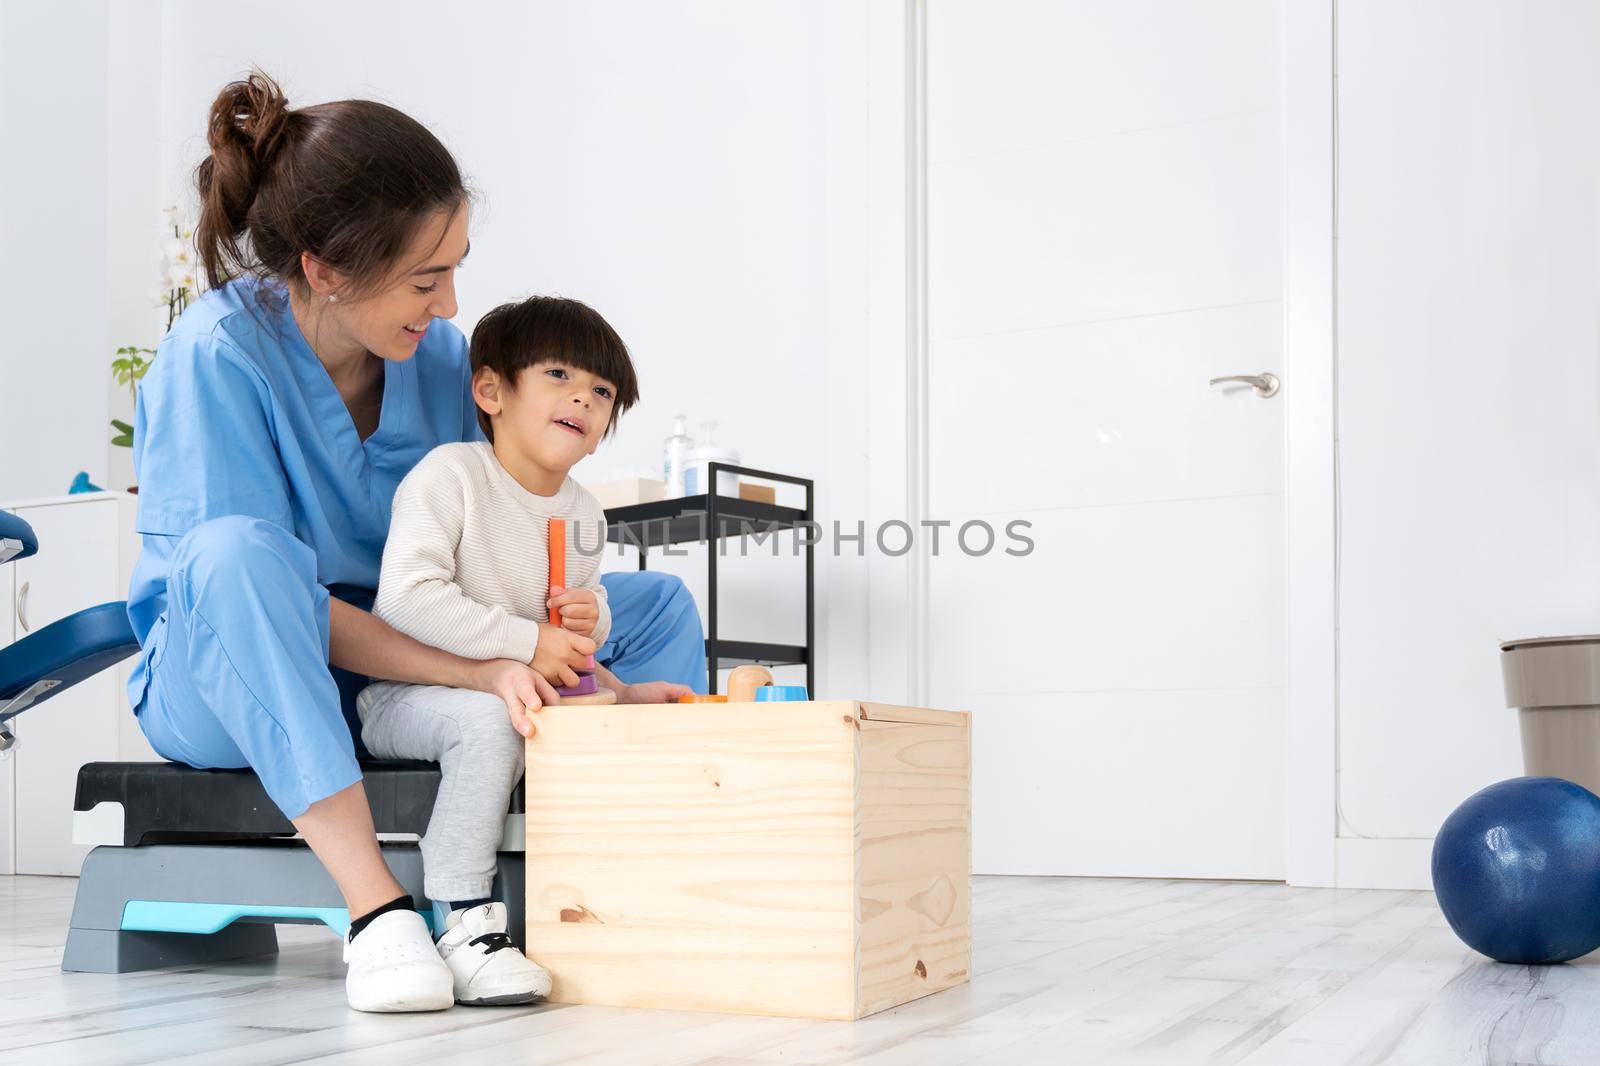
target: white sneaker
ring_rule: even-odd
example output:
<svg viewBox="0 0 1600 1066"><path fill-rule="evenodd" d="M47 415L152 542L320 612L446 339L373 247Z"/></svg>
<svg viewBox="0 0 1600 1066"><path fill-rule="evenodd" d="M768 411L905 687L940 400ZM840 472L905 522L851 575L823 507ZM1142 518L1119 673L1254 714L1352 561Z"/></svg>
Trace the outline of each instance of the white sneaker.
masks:
<svg viewBox="0 0 1600 1066"><path fill-rule="evenodd" d="M397 910L380 915L365 927L359 937L345 940L344 959L349 966L346 981L347 1001L353 1009L371 1012L402 1012L444 1010L454 1005L451 970L439 956L423 916L412 910Z"/></svg>
<svg viewBox="0 0 1600 1066"><path fill-rule="evenodd" d="M526 1004L548 995L552 986L549 973L518 950L507 935L507 913L504 903L493 902L452 912L446 918L446 933L437 941L437 949L453 975L455 1001L460 1004L480 1006Z"/></svg>

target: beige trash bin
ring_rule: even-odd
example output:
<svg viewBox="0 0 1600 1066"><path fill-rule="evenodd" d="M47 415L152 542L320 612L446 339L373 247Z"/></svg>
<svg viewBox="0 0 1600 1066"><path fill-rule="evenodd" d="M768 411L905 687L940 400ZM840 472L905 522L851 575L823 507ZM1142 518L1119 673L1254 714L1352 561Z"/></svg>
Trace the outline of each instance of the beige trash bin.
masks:
<svg viewBox="0 0 1600 1066"><path fill-rule="evenodd" d="M1518 708L1524 769L1530 775L1561 777L1600 794L1600 636L1544 637L1504 642L1500 648L1507 707Z"/></svg>

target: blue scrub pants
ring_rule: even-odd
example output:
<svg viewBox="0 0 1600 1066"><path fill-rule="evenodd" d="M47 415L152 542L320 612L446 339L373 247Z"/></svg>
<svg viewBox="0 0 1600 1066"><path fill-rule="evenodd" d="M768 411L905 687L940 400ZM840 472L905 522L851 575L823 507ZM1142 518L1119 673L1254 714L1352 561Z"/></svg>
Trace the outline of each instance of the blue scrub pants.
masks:
<svg viewBox="0 0 1600 1066"><path fill-rule="evenodd" d="M136 712L151 746L163 757L199 768L253 768L286 818L298 818L309 806L361 780L350 724L353 716L329 665L329 592L318 583L315 552L277 525L236 515L201 523L182 538L172 556L166 611L147 638L149 684ZM624 681L671 680L705 690L704 637L692 598L677 577L644 572L603 575L613 617L612 632L596 657ZM344 685L351 695L360 685Z"/></svg>

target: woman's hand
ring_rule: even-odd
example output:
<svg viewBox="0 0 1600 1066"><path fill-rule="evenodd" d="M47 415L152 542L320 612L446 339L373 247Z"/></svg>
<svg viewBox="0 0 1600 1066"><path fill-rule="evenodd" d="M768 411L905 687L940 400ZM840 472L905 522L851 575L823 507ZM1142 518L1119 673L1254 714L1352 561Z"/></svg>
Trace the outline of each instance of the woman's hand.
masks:
<svg viewBox="0 0 1600 1066"><path fill-rule="evenodd" d="M570 589L559 586L550 586L547 608L553 618L558 611L562 628L586 637L592 636L599 621L599 608L597 596L592 590L585 588Z"/></svg>
<svg viewBox="0 0 1600 1066"><path fill-rule="evenodd" d="M505 703L510 721L518 733L525 737L532 736L537 731L529 716L530 712L537 712L542 706L559 704L559 697L548 682L533 669L526 664L506 659L498 659L481 662L476 680L478 690L498 695Z"/></svg>
<svg viewBox="0 0 1600 1066"><path fill-rule="evenodd" d="M654 681L622 686L618 693L618 703L623 704L646 704L675 703L681 696L693 694L693 690L687 685L664 681Z"/></svg>
<svg viewBox="0 0 1600 1066"><path fill-rule="evenodd" d="M554 686L575 686L578 682L576 670L593 668L592 656L596 648L595 642L587 637L547 623L539 623L539 635L531 668Z"/></svg>
<svg viewBox="0 0 1600 1066"><path fill-rule="evenodd" d="M655 704L675 702L682 696L693 694L693 689L687 685L664 681L655 681L629 685L624 683L606 668L598 665L594 669L598 684L617 692L618 704Z"/></svg>

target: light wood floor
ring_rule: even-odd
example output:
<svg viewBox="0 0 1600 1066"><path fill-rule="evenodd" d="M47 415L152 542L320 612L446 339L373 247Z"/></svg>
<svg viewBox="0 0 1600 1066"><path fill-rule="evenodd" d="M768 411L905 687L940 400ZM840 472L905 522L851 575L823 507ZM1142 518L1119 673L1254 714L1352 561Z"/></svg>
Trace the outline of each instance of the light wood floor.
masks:
<svg viewBox="0 0 1600 1066"><path fill-rule="evenodd" d="M338 941L325 930L282 926L279 958L120 976L61 973L58 966L75 883L71 878L0 878L0 1063L50 1063L409 1063L831 1064L1082 1063L1418 1063L1600 1063L1600 953L1578 963L1542 969L1496 965L1458 944L1427 893L1295 889L1271 884L989 877L976 879L973 983L852 1024L580 1007L455 1010L433 1015L371 1016L345 1008Z"/></svg>

